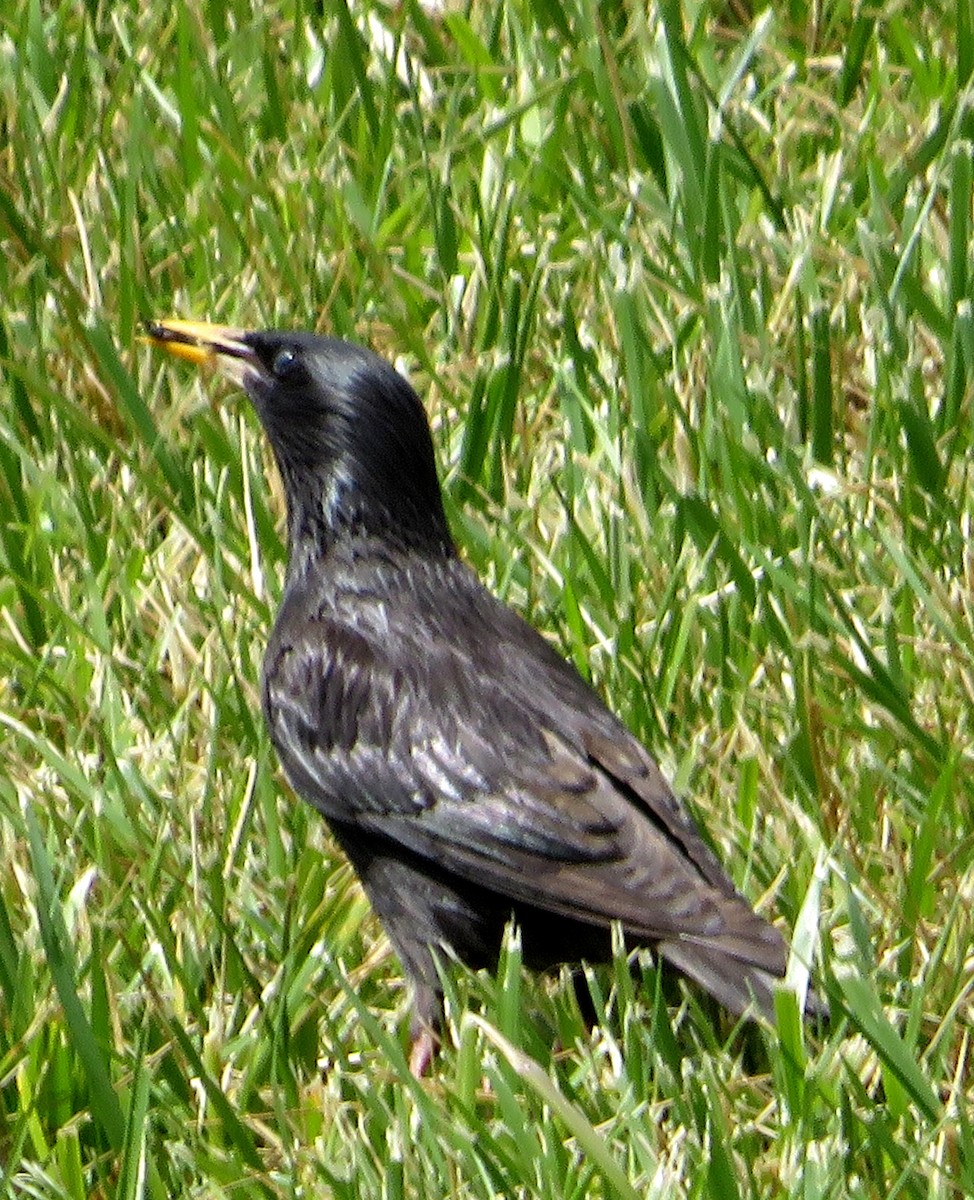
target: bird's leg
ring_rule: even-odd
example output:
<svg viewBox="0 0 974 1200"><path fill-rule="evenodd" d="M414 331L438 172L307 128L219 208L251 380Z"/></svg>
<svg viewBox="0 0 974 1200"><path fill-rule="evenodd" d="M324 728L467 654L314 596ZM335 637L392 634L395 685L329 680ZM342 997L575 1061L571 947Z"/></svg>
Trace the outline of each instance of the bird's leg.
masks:
<svg viewBox="0 0 974 1200"><path fill-rule="evenodd" d="M439 985L435 960L431 947L412 938L403 938L401 924L391 923L387 927L398 952L410 984L411 997L410 1047L409 1068L414 1077L421 1079L427 1072L440 1044L440 1035L444 1019L444 1003L442 990Z"/></svg>
<svg viewBox="0 0 974 1200"><path fill-rule="evenodd" d="M409 1068L412 1075L418 1079L422 1079L426 1074L439 1045L439 1039L431 1027L426 1024L413 1031L409 1062Z"/></svg>

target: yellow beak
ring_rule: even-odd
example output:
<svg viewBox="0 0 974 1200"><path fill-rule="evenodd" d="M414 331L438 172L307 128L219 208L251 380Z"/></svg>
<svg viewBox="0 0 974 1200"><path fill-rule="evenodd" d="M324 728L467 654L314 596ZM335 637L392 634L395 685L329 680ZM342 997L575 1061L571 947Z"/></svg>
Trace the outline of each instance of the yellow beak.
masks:
<svg viewBox="0 0 974 1200"><path fill-rule="evenodd" d="M245 341L246 331L239 328L186 320L167 319L146 322L145 335L147 340L174 355L197 365L214 364L219 357L253 359L253 352Z"/></svg>
<svg viewBox="0 0 974 1200"><path fill-rule="evenodd" d="M247 340L248 332L243 329L193 321L167 319L159 321L148 321L145 325L145 339L172 354L199 366L216 366L239 386L246 389L249 380L262 374L264 370L256 353Z"/></svg>

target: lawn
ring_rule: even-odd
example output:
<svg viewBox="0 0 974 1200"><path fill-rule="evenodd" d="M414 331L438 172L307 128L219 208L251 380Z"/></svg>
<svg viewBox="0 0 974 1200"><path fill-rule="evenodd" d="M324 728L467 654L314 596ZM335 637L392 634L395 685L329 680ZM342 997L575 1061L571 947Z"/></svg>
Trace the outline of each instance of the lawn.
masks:
<svg viewBox="0 0 974 1200"><path fill-rule="evenodd" d="M404 3L8 0L0 24L0 1193L41 1197L427 1198L956 1197L974 1194L974 781L971 770L974 699L974 255L974 4L702 3L572 0ZM444 963L449 1019L443 1052L422 1084L407 1073L408 999L398 962L321 821L286 789L259 717L259 665L283 577L282 493L254 415L232 389L150 350L138 333L151 316L317 329L371 344L410 377L430 411L451 522L469 563L583 671L659 759L743 892L794 941L793 979L830 997L831 1024L802 1026L793 997L780 995L777 1028L741 1027L643 958L584 973L598 1020L586 1029L571 978L523 973L513 930L495 979Z"/></svg>

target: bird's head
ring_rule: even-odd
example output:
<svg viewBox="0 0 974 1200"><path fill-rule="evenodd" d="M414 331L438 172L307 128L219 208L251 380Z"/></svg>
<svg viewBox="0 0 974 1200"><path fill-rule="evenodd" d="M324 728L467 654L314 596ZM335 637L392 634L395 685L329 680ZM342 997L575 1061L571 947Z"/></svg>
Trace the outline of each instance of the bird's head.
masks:
<svg viewBox="0 0 974 1200"><path fill-rule="evenodd" d="M301 332L244 330L195 322L167 320L147 324L149 340L196 364L213 364L239 384L251 399L272 446L286 491L292 563L296 552L309 553L308 538L325 548L344 536L372 536L429 554L452 553L452 543L444 513L428 422L421 403L411 386L390 364L367 349L334 338Z"/></svg>

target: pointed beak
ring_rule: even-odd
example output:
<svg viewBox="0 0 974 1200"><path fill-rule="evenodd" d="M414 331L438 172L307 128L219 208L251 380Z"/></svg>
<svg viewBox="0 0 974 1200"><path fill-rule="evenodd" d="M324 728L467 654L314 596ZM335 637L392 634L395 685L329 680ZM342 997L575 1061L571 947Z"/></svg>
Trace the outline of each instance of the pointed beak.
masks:
<svg viewBox="0 0 974 1200"><path fill-rule="evenodd" d="M248 342L248 332L238 328L193 321L168 319L157 321L147 321L144 327L146 340L163 349L198 366L215 366L243 387L252 376L262 374L264 370L254 350Z"/></svg>

